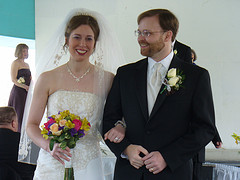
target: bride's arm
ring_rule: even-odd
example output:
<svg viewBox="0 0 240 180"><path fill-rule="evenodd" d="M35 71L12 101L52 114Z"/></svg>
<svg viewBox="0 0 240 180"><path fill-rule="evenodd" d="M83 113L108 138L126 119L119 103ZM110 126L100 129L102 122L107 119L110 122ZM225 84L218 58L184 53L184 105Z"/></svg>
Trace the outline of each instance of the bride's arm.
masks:
<svg viewBox="0 0 240 180"><path fill-rule="evenodd" d="M54 81L50 80L54 77L50 72L46 72L42 74L41 74L36 84L34 91L33 98L30 110L27 124L26 129L28 136L32 139L34 143L51 154L52 156L63 164L62 158L63 159L69 160L68 159L64 154L71 156L70 152L69 154L70 149L66 147L66 150L62 150L59 146L58 144L55 144L53 149L54 150L50 151L49 144L49 140L44 139L41 133L39 126L41 122L45 109L48 99L51 85L52 86L54 86Z"/></svg>
<svg viewBox="0 0 240 180"><path fill-rule="evenodd" d="M49 146L48 148L49 140L45 140L41 134L41 130L40 130L39 126L41 122L45 109L48 98L48 96L49 88L45 72L44 74L40 75L35 86L33 97L30 110L27 124L26 129L28 136L32 139L35 144L47 151L49 151Z"/></svg>

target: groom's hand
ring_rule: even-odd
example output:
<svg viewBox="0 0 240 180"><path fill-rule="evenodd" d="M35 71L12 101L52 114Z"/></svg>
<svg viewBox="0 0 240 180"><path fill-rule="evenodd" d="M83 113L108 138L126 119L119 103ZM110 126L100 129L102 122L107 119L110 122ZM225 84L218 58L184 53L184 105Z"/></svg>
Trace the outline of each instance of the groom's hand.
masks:
<svg viewBox="0 0 240 180"><path fill-rule="evenodd" d="M156 151L150 153L144 157L143 158L144 164L145 164L147 169L154 174L156 174L160 172L164 169L165 169L167 165L165 161L160 152Z"/></svg>
<svg viewBox="0 0 240 180"><path fill-rule="evenodd" d="M124 150L124 154L128 156L129 160L131 165L137 169L138 169L144 165L144 160L143 162L142 157L140 157L140 153L144 153L142 154L147 155L148 153L148 151L146 149L139 145L130 145Z"/></svg>

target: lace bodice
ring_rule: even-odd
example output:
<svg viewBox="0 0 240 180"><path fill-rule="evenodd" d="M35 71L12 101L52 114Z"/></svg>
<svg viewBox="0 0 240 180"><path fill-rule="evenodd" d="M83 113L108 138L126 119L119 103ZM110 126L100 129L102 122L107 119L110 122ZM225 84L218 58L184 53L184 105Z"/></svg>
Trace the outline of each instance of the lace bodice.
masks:
<svg viewBox="0 0 240 180"><path fill-rule="evenodd" d="M91 93L85 92L74 91L58 90L49 96L47 107L47 116L50 116L56 114L60 111L68 110L72 113L76 114L82 118L86 117L89 122L90 122L91 126L90 130L89 130L87 135L77 141L76 147L72 149L72 164L74 168L79 169L85 169L89 162L93 159L100 157L100 147L99 142L101 138L99 131L99 129L102 119L102 113L103 105L101 105L101 98L98 96ZM54 159L51 160L56 163L56 167L60 163ZM43 154L49 155L48 153L41 150Z"/></svg>
<svg viewBox="0 0 240 180"><path fill-rule="evenodd" d="M70 112L80 116L82 120L85 116L89 122L90 122L91 126L90 132L96 134L96 131L99 130L101 122L102 107L99 107L101 99L100 97L91 93L86 92L72 91L58 90L49 96L47 107L47 116L50 116L56 114L60 111L69 110Z"/></svg>

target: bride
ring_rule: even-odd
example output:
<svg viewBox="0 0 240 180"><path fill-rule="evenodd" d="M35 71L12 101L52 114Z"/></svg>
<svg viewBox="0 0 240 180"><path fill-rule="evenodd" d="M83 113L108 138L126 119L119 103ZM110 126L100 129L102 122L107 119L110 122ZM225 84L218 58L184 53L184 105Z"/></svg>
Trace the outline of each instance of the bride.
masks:
<svg viewBox="0 0 240 180"><path fill-rule="evenodd" d="M101 150L100 146L101 136L102 113L106 97L111 85L114 76L110 71L114 72L120 62L123 62L123 57L120 49L104 19L101 15L95 12L84 9L78 9L72 11L60 27L57 33L58 38L55 37L53 41L54 46L51 45L45 57L41 58L40 63L47 65L41 65L43 73L39 76L35 86L32 102L26 127L27 134L37 146L41 148L39 154L34 179L63 179L64 175L64 161L69 161L71 156L75 179L99 180L108 178L105 173L101 156ZM49 148L49 140L45 140L41 134L40 125L44 115L45 107L47 107L47 117L56 114L60 111L69 110L70 112L80 116L81 118L86 117L91 124L91 128L87 135L77 141L77 146L70 152L68 147L64 150L59 147L59 144L55 143L52 152ZM69 52L70 56L66 62L66 56L63 51ZM114 129L112 133L118 133L114 136L117 136L121 138L121 134ZM58 66L50 71L49 69L50 65ZM63 49L59 47L63 41ZM62 65L57 64L62 63Z"/></svg>

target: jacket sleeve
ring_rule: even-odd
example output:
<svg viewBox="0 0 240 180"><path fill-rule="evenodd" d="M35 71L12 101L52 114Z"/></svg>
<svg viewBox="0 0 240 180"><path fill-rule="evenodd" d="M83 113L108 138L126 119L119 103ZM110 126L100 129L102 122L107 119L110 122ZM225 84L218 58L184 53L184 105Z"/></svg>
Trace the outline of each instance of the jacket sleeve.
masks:
<svg viewBox="0 0 240 180"><path fill-rule="evenodd" d="M115 123L119 120L121 120L123 116L122 109L121 97L120 84L120 75L119 68L113 82L113 83L107 98L104 110L103 119L103 132L104 134L112 128L113 128ZM115 154L118 158L121 154L126 148L130 144L126 138L125 138L119 143L115 143L111 142L108 140L105 141L108 146L114 154Z"/></svg>

